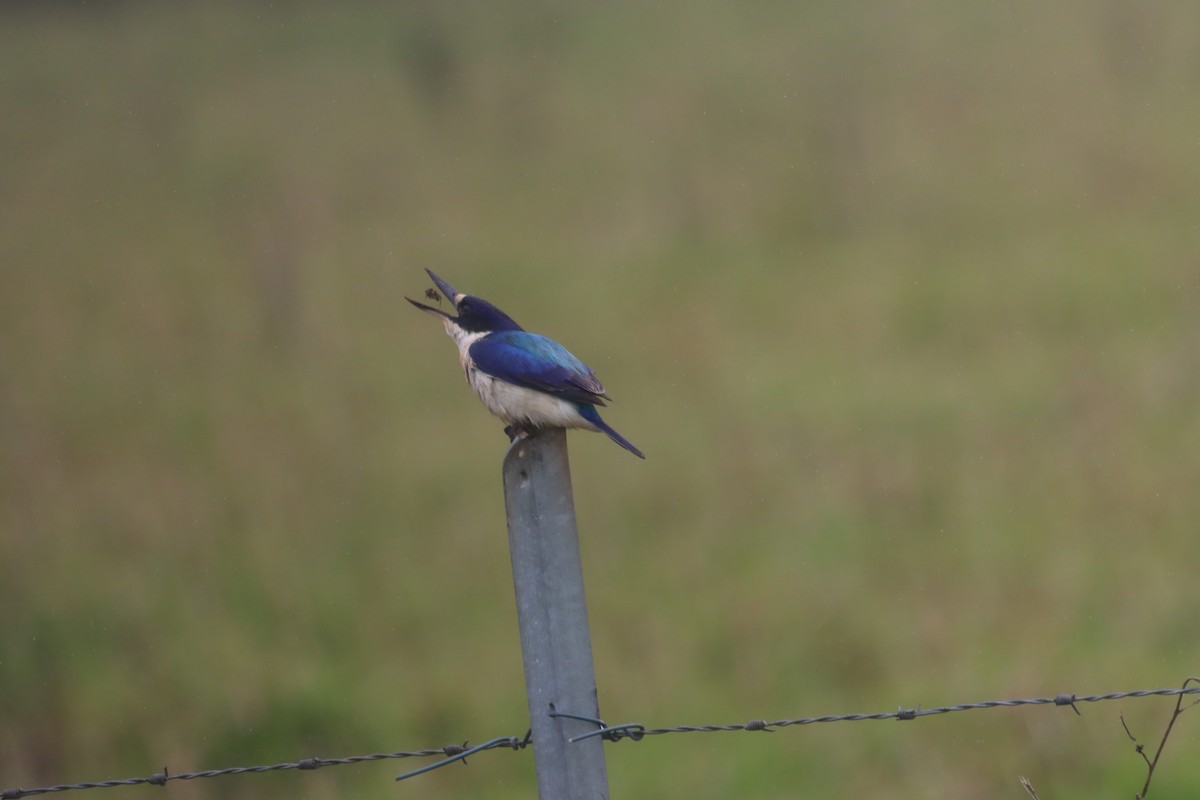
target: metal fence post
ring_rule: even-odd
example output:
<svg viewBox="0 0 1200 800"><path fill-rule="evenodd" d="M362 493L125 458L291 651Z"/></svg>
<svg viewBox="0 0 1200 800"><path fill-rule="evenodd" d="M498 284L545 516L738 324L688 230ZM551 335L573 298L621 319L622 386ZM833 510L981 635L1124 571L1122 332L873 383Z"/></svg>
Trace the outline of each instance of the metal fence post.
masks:
<svg viewBox="0 0 1200 800"><path fill-rule="evenodd" d="M511 447L503 464L506 511L539 798L543 800L607 800L608 790L602 738L594 737L572 744L567 739L596 729L595 725L578 720L547 715L555 711L599 718L595 675L586 608L565 433L563 429L548 429Z"/></svg>

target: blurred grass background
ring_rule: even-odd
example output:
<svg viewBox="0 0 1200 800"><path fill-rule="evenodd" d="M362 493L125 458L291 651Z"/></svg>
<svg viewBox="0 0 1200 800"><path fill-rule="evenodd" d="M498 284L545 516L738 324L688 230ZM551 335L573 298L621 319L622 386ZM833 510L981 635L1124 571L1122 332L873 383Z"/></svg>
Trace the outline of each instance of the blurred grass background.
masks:
<svg viewBox="0 0 1200 800"><path fill-rule="evenodd" d="M602 709L610 720L665 725L870 711L998 698L1169 687L1200 671L1200 590L1196 581L1200 459L1200 15L1191 2L829 3L626 2L569 8L548 2L384 3L129 3L4 2L0 14L0 776L6 787L414 748L523 732L525 707L501 502L501 428L471 396L440 327L401 301L425 290L425 265L562 342L595 367L617 400L607 418L649 455L643 464L597 435L570 436ZM668 737L608 748L612 797L1022 797L1022 773L1049 799L1133 795L1145 773L1117 719L1155 743L1173 701L1136 700L1063 711L1028 709L751 734ZM394 788L395 763L170 785L172 797L531 797L532 756L490 754ZM1200 794L1199 719L1182 718L1155 780L1155 796Z"/></svg>

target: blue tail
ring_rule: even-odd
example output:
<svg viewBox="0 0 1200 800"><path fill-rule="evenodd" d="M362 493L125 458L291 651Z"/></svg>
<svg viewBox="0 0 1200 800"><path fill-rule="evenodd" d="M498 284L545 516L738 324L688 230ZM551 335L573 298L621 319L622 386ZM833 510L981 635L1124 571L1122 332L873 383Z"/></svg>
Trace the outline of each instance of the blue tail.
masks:
<svg viewBox="0 0 1200 800"><path fill-rule="evenodd" d="M645 459L644 454L635 446L623 437L605 422L601 418L596 406L588 404L577 404L581 416L607 435L612 440L627 450L640 458Z"/></svg>

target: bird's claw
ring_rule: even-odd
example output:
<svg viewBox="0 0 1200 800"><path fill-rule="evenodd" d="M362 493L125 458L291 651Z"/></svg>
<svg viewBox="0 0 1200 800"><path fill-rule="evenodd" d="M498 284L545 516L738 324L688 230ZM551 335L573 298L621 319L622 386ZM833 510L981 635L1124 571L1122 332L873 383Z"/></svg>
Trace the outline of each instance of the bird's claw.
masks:
<svg viewBox="0 0 1200 800"><path fill-rule="evenodd" d="M524 426L513 424L505 427L504 432L510 439L510 443L514 444L520 441L528 438L532 435L534 431Z"/></svg>

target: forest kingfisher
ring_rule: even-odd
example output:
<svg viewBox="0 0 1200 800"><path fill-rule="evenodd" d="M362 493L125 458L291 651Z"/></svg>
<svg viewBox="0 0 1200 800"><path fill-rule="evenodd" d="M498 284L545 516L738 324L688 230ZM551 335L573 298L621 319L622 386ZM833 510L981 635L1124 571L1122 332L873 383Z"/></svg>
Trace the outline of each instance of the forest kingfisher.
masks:
<svg viewBox="0 0 1200 800"><path fill-rule="evenodd" d="M544 427L577 428L603 433L624 448L644 460L644 454L601 419L597 409L610 399L593 371L561 345L547 337L526 331L499 308L480 298L459 292L430 270L426 270L433 282L454 307L457 316L406 297L416 307L440 318L446 331L458 347L460 361L469 384L490 412L507 423L505 431L513 441L526 438ZM438 300L437 292L428 289L425 296Z"/></svg>

